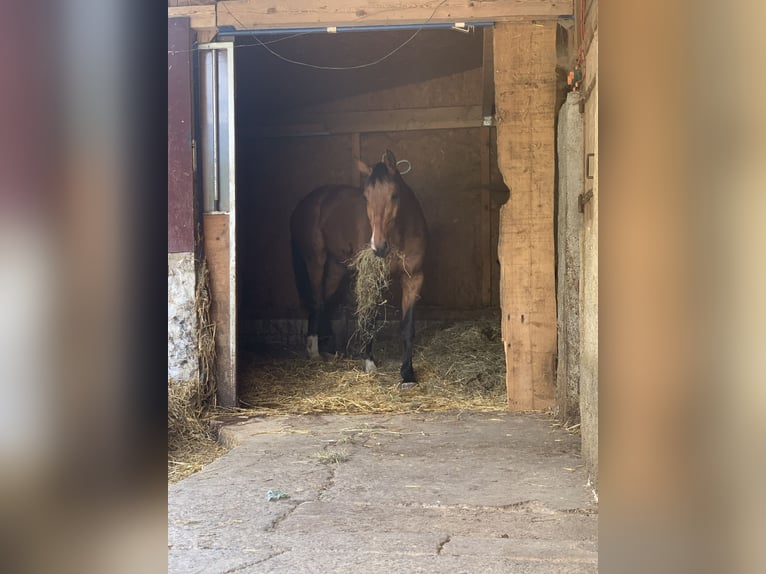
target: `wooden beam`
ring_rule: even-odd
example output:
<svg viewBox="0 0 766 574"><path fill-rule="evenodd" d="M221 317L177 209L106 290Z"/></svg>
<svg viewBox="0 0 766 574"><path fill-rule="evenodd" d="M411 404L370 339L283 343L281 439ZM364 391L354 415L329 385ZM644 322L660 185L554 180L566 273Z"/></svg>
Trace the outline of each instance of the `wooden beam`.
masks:
<svg viewBox="0 0 766 574"><path fill-rule="evenodd" d="M213 5L206 5L204 6L188 6L168 7L168 18L181 17L186 17L190 18L190 27L193 29L201 29L216 28L216 7Z"/></svg>
<svg viewBox="0 0 766 574"><path fill-rule="evenodd" d="M482 127L482 106L457 106L449 107L330 113L292 113L288 116L270 118L269 125L262 125L254 128L253 137L281 137L354 133L385 132L419 130Z"/></svg>
<svg viewBox="0 0 766 574"><path fill-rule="evenodd" d="M539 23L508 23L496 25L494 34L498 165L511 194L510 200L501 208L498 253L501 263L501 282L502 332L506 354L508 405L511 410L544 410L552 405L555 391L553 365L557 340L553 224L553 195L555 167L554 131L556 88L555 22Z"/></svg>
<svg viewBox="0 0 766 574"><path fill-rule="evenodd" d="M407 0L378 0L374 3L364 0L334 0L317 4L314 0L294 0L287 5L269 0L226 0L217 3L218 26L227 25L240 29L263 29L292 27L339 26L357 26L395 24L466 22L479 21L507 21L521 18L538 20L555 19L560 16L573 14L572 0L457 0L446 0L441 4L436 0L414 2Z"/></svg>
<svg viewBox="0 0 766 574"><path fill-rule="evenodd" d="M493 41L493 28L485 28L483 31L483 54L482 77L482 115L485 117L493 115L495 95L494 74Z"/></svg>

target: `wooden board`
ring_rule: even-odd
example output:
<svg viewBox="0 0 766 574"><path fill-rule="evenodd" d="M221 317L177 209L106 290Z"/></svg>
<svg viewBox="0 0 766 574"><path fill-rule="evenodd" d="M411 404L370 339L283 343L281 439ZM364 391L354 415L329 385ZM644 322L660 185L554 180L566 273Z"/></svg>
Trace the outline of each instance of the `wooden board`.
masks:
<svg viewBox="0 0 766 574"><path fill-rule="evenodd" d="M190 6L168 7L168 18L181 17L188 17L192 28L196 30L201 29L205 29L216 28L216 7L212 5L205 6Z"/></svg>
<svg viewBox="0 0 766 574"><path fill-rule="evenodd" d="M498 163L512 197L500 210L499 255L501 266L501 288L502 330L506 353L508 402L510 410L543 410L552 405L554 396L553 362L556 350L556 315L553 220L555 160L554 137L556 66L555 23L506 23L497 25L494 32L495 79L497 116Z"/></svg>
<svg viewBox="0 0 766 574"><path fill-rule="evenodd" d="M192 151L191 66L190 62L191 32L188 18L174 18L168 20L168 253L187 252L194 252L194 197L192 165Z"/></svg>
<svg viewBox="0 0 766 574"><path fill-rule="evenodd" d="M232 338L237 335L230 330L231 320L230 310L231 306L229 213L225 213L203 214L204 251L209 273L211 300L211 319L215 324L215 346L216 350L215 375L217 394L219 404L232 406L236 404L235 371L231 349Z"/></svg>
<svg viewBox="0 0 766 574"><path fill-rule="evenodd" d="M271 0L230 0L217 3L218 25L229 25L239 29L273 28L303 26L350 26L439 22L502 21L516 18L553 19L563 15L572 15L572 1L548 0L474 0L470 2L463 0L446 0L440 3L436 0L415 2L404 0L379 0L372 2L361 0L336 0L320 3L310 0L294 0L287 5L283 3L278 5Z"/></svg>

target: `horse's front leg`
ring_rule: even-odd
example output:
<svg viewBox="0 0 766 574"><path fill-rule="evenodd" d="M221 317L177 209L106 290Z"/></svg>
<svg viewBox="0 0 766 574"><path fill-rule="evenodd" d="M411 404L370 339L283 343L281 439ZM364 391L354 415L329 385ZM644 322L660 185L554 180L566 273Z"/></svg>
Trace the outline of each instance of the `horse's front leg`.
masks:
<svg viewBox="0 0 766 574"><path fill-rule="evenodd" d="M405 273L402 279L402 319L401 323L403 343L403 359L400 371L402 379L401 388L412 388L417 384L412 362L412 355L414 335L415 334L414 311L415 304L418 299L423 282L423 273L415 273L409 276Z"/></svg>
<svg viewBox="0 0 766 574"><path fill-rule="evenodd" d="M365 364L365 373L373 373L377 371L377 366L374 360L373 355L373 340L371 336L363 345L362 354L364 358Z"/></svg>

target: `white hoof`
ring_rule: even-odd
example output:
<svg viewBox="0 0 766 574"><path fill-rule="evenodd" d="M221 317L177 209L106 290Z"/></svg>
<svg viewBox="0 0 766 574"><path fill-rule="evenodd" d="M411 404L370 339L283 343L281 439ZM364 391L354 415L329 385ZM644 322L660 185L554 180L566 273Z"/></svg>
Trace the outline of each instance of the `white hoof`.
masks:
<svg viewBox="0 0 766 574"><path fill-rule="evenodd" d="M306 344L307 353L310 359L318 359L320 358L318 350L318 335L311 335L307 337L307 346Z"/></svg>
<svg viewBox="0 0 766 574"><path fill-rule="evenodd" d="M369 359L365 359L365 372L368 373L372 373L376 372L377 368L375 362Z"/></svg>

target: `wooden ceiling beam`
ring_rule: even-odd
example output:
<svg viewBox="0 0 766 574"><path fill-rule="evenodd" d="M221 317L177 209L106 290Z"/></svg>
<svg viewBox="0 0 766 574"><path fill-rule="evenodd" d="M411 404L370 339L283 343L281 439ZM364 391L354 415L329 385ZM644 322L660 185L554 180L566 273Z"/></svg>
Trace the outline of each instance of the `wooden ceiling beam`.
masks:
<svg viewBox="0 0 766 574"><path fill-rule="evenodd" d="M224 0L216 4L218 26L232 26L236 29L263 29L322 26L356 26L398 24L439 23L488 21L537 20L552 19L573 14L573 0L445 0L441 4L436 0L414 2L405 0L378 0L373 2L362 0L330 0L320 3L310 0L293 0L287 5L269 0Z"/></svg>
<svg viewBox="0 0 766 574"><path fill-rule="evenodd" d="M168 18L181 17L186 17L190 18L190 27L197 30L204 29L216 28L216 7L213 5L192 5L188 6L168 7Z"/></svg>

